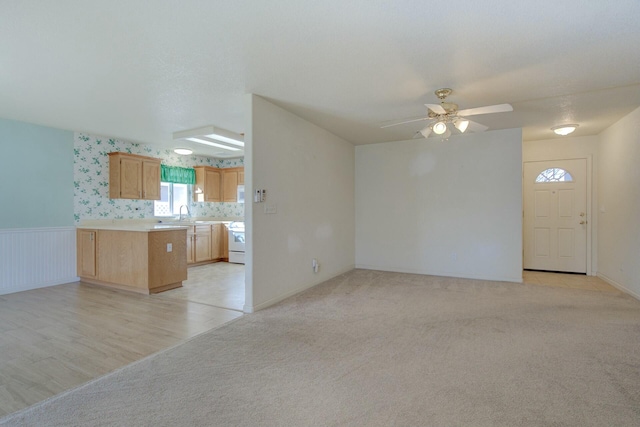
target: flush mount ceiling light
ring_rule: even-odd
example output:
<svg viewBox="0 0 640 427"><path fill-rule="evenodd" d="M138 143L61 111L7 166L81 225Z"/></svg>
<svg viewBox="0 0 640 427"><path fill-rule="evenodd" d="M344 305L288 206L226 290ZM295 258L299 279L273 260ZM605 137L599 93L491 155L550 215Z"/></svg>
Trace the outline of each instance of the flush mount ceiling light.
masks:
<svg viewBox="0 0 640 427"><path fill-rule="evenodd" d="M193 153L193 151L189 149L181 148L177 148L173 150L176 154L185 155L189 155Z"/></svg>
<svg viewBox="0 0 640 427"><path fill-rule="evenodd" d="M564 124L566 125L561 125L552 127L551 130L552 130L558 135L565 136L574 132L579 125L577 124Z"/></svg>
<svg viewBox="0 0 640 427"><path fill-rule="evenodd" d="M240 151L240 148L227 146L210 140L205 137L190 137L185 139L194 142L219 148L225 149L231 151Z"/></svg>
<svg viewBox="0 0 640 427"><path fill-rule="evenodd" d="M240 151L244 146L244 136L227 130L212 126L205 126L205 127L173 133L173 139L178 140L183 139L202 144L224 149L230 151Z"/></svg>

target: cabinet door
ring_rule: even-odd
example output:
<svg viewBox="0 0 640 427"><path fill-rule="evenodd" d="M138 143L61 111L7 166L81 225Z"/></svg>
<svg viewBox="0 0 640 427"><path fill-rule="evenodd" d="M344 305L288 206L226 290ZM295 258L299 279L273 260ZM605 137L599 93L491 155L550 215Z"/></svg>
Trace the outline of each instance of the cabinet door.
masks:
<svg viewBox="0 0 640 427"><path fill-rule="evenodd" d="M223 202L237 202L238 170L227 171L223 171Z"/></svg>
<svg viewBox="0 0 640 427"><path fill-rule="evenodd" d="M121 157L120 160L120 197L130 199L142 199L142 184L141 180L142 172L142 163L140 159Z"/></svg>
<svg viewBox="0 0 640 427"><path fill-rule="evenodd" d="M153 161L142 161L142 175L143 195L143 199L150 200L161 200L160 187L161 187L160 180L160 173L161 167L159 162Z"/></svg>
<svg viewBox="0 0 640 427"><path fill-rule="evenodd" d="M205 201L212 202L221 202L221 176L219 171L211 170L205 170L205 180L204 197Z"/></svg>
<svg viewBox="0 0 640 427"><path fill-rule="evenodd" d="M221 255L222 251L222 247L221 236L222 232L220 227L225 227L221 224L212 224L211 245L211 258L215 260L223 257Z"/></svg>
<svg viewBox="0 0 640 427"><path fill-rule="evenodd" d="M194 247L193 243L195 235L191 234L187 234L187 264L192 264L195 262L194 259Z"/></svg>
<svg viewBox="0 0 640 427"><path fill-rule="evenodd" d="M201 233L195 235L195 262L207 261L211 260L211 233Z"/></svg>
<svg viewBox="0 0 640 427"><path fill-rule="evenodd" d="M221 258L226 259L228 259L228 254L229 234L227 226L223 224L220 225L222 225L221 230L222 231L221 236L222 249Z"/></svg>
<svg viewBox="0 0 640 427"><path fill-rule="evenodd" d="M97 232L94 230L78 230L77 235L77 273L79 277L95 278L97 274L96 255L96 248Z"/></svg>

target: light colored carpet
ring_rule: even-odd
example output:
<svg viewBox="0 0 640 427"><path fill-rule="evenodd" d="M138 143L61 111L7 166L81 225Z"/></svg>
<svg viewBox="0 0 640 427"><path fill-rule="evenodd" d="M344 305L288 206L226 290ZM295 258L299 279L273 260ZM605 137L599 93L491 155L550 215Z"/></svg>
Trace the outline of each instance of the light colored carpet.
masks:
<svg viewBox="0 0 640 427"><path fill-rule="evenodd" d="M640 426L640 302L625 295L527 285L356 270L325 283L269 309L239 319L189 341L0 421L0 425L59 426L342 426Z"/></svg>

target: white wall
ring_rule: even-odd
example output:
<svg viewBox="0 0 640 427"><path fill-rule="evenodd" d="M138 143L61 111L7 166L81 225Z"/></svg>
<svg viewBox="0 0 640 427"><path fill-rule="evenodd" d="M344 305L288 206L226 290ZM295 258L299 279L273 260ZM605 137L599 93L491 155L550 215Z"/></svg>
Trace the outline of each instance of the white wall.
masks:
<svg viewBox="0 0 640 427"><path fill-rule="evenodd" d="M246 261L251 268L247 268L247 296L244 310L249 312L265 307L353 268L355 263L354 206L354 146L323 129L255 95L248 95L248 131L246 135L247 144L245 148L246 190L267 189L267 198L265 203L251 203L251 193L247 193L246 214L248 255ZM312 258L317 258L321 266L317 274L311 268ZM277 214L265 214L265 206L276 207Z"/></svg>
<svg viewBox="0 0 640 427"><path fill-rule="evenodd" d="M427 274L521 282L522 278L522 136L520 128L452 137L446 143L435 138L356 146L356 267L363 268Z"/></svg>
<svg viewBox="0 0 640 427"><path fill-rule="evenodd" d="M599 139L599 165L598 186L599 190L598 257L599 262L598 275L620 288L640 298L640 141L640 107L603 132Z"/></svg>
<svg viewBox="0 0 640 427"><path fill-rule="evenodd" d="M532 141L525 141L523 144L523 162L568 159L587 159L590 166L588 173L591 172L591 182L590 193L587 198L591 200L588 220L590 224L591 236L589 240L591 248L590 254L591 258L587 263L590 268L587 273L595 276L598 268L598 257L597 253L598 243L598 212L597 208L598 192L597 186L598 168L598 136L584 136L582 137L561 137L552 139Z"/></svg>

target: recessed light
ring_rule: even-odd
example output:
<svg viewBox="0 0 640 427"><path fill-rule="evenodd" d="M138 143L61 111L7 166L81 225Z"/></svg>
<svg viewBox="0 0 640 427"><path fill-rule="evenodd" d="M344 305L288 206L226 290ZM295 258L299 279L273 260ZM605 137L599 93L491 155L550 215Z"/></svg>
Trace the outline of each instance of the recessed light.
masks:
<svg viewBox="0 0 640 427"><path fill-rule="evenodd" d="M193 151L189 149L181 148L177 148L173 150L176 154L183 155L189 155L193 153Z"/></svg>
<svg viewBox="0 0 640 427"><path fill-rule="evenodd" d="M558 135L565 136L574 132L579 125L577 124L564 124L566 125L561 125L552 127L551 130L552 130Z"/></svg>

